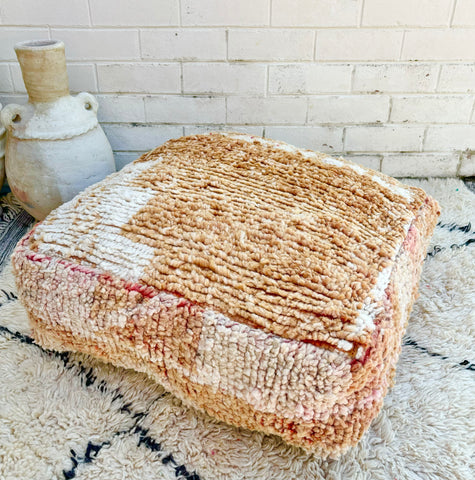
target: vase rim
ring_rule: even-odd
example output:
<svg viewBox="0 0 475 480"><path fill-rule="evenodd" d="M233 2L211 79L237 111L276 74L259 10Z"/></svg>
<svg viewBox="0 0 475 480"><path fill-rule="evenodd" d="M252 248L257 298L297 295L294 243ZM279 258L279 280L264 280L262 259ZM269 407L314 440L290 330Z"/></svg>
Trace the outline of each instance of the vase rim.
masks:
<svg viewBox="0 0 475 480"><path fill-rule="evenodd" d="M29 40L16 43L14 47L15 51L20 50L28 50L32 51L41 50L47 50L56 49L64 47L64 43L60 40L48 39L37 39L35 40Z"/></svg>

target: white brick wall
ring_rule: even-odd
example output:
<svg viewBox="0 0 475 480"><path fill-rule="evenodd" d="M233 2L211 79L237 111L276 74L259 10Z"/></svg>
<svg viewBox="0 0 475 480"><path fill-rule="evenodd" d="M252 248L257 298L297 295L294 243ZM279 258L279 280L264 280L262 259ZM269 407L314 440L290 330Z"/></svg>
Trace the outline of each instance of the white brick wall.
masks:
<svg viewBox="0 0 475 480"><path fill-rule="evenodd" d="M85 90L96 94L100 104L99 117L116 152L117 166L123 166L141 153L172 137L216 130L232 130L284 140L302 146L335 154L396 176L430 176L475 175L475 0L228 0L0 0L0 103L25 102L25 89L12 46L18 41L37 38L57 38L65 40L71 89L75 92Z"/></svg>

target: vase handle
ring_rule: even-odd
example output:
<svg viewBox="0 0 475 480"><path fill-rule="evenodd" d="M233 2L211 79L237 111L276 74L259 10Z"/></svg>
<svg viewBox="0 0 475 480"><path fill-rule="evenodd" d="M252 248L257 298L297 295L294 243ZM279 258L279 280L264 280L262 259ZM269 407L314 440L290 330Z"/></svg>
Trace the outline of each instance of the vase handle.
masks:
<svg viewBox="0 0 475 480"><path fill-rule="evenodd" d="M87 92L82 92L78 94L76 98L83 102L84 106L85 109L91 111L95 114L97 114L98 108L98 103L95 97L91 94Z"/></svg>
<svg viewBox="0 0 475 480"><path fill-rule="evenodd" d="M0 118L1 122L6 129L10 130L14 129L16 125L21 123L22 119L22 115L25 109L24 105L13 104L9 104L2 109L0 113Z"/></svg>

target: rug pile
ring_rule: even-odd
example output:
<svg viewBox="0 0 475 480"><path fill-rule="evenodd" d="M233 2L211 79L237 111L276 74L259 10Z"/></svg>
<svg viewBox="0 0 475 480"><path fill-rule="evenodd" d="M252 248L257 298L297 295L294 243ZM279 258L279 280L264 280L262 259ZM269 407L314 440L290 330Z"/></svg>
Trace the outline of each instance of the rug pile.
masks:
<svg viewBox="0 0 475 480"><path fill-rule="evenodd" d="M459 180L405 181L421 187L440 202L442 212L424 266L417 300L409 324L396 374L395 386L386 398L383 409L359 444L337 460L323 460L287 445L277 438L229 426L187 407L144 375L104 364L84 355L44 351L32 341L25 312L18 301L10 266L6 261L0 282L0 478L69 479L296 479L472 479L475 471L475 426L473 408L475 392L475 196ZM0 235L22 213L13 209L10 217L0 222ZM8 198L1 207L7 210Z"/></svg>

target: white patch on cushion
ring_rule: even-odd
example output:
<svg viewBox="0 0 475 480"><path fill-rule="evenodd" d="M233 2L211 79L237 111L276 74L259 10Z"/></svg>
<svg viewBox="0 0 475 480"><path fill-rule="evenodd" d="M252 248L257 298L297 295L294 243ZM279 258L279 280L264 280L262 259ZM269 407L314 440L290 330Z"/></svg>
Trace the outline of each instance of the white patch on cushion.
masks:
<svg viewBox="0 0 475 480"><path fill-rule="evenodd" d="M340 339L337 344L337 347L345 351L350 351L353 347L353 343L350 342L342 339Z"/></svg>
<svg viewBox="0 0 475 480"><path fill-rule="evenodd" d="M321 160L324 162L324 163L336 166L342 167L347 166L343 161L330 157L326 157Z"/></svg>
<svg viewBox="0 0 475 480"><path fill-rule="evenodd" d="M369 294L364 301L364 306L360 311L356 319L354 333L359 334L366 332L370 332L374 331L375 327L374 321L378 314L382 312L382 307L381 303L383 299L386 289L389 284L394 265L384 268L379 274L375 285L371 290Z"/></svg>
<svg viewBox="0 0 475 480"><path fill-rule="evenodd" d="M374 175L371 177L373 181L386 188L392 192L407 199L408 201L412 201L413 197L412 193L407 189L403 188L402 186L394 185L388 183L378 175Z"/></svg>
<svg viewBox="0 0 475 480"><path fill-rule="evenodd" d="M153 189L127 185L135 178L160 160L144 162L127 166L121 171L109 177L105 190L91 190L91 196L77 206L74 199L54 211L55 220L50 224L46 222L39 225L34 234L34 239L39 241L38 252L46 255L59 256L63 258L76 257L84 265L91 266L125 279L136 282L143 276L144 271L154 256L154 249L142 243L138 243L120 234L122 227L155 196ZM78 216L85 227L82 232L77 230Z"/></svg>
<svg viewBox="0 0 475 480"><path fill-rule="evenodd" d="M344 395L351 382L351 358L343 353L320 348L307 343L281 338L233 321L223 314L207 309L203 312L203 323L196 358L196 370L190 373L190 380L196 383L209 386L215 390L244 400L258 410L285 416L291 419L301 419L310 421L316 413L319 404L327 402L329 398L336 398L340 395Z"/></svg>
<svg viewBox="0 0 475 480"><path fill-rule="evenodd" d="M379 274L375 285L371 290L364 301L364 305L356 319L354 333L359 334L365 331L371 332L374 331L375 326L374 322L377 316L381 313L382 309L381 303L385 295L385 291L389 284L393 270L396 268L396 259L400 251L396 251L391 259L391 265L382 270ZM404 238L406 237L413 221L409 221L404 227Z"/></svg>

